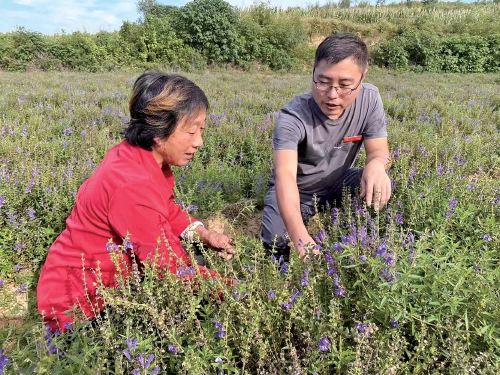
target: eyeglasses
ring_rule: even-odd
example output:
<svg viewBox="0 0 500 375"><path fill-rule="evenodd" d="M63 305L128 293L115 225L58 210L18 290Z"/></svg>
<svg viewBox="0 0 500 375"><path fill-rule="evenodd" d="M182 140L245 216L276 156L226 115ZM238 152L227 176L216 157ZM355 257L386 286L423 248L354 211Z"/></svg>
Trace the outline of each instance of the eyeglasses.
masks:
<svg viewBox="0 0 500 375"><path fill-rule="evenodd" d="M315 71L313 69L313 83L314 81L316 87L319 91L328 92L333 88L337 93L340 96L347 96L349 95L358 88L362 81L363 77L363 74L361 77L359 81L355 87L354 88L344 87L338 87L331 85L328 83L317 81L314 80L314 75Z"/></svg>

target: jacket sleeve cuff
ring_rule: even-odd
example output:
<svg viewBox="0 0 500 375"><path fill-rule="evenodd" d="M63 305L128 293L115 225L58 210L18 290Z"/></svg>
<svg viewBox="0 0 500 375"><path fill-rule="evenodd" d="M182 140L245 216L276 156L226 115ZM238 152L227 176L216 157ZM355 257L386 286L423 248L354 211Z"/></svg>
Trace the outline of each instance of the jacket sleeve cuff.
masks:
<svg viewBox="0 0 500 375"><path fill-rule="evenodd" d="M204 226L204 224L200 221L194 221L181 233L180 237L185 240L189 242L193 242L194 240L194 236L196 227L201 226L199 225Z"/></svg>

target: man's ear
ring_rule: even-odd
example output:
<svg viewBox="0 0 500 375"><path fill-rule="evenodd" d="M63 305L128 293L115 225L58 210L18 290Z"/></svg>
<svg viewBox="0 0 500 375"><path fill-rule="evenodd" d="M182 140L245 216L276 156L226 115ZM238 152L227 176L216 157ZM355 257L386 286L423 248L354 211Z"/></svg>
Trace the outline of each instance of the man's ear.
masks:
<svg viewBox="0 0 500 375"><path fill-rule="evenodd" d="M368 70L368 68L366 68L365 71L364 70L362 77L363 75L362 81L363 79L363 82L366 77Z"/></svg>

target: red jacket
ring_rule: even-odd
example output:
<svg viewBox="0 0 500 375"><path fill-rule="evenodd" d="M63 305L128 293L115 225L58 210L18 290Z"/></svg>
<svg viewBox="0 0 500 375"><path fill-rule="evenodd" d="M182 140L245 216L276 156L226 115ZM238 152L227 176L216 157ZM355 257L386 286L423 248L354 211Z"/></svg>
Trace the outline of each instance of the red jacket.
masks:
<svg viewBox="0 0 500 375"><path fill-rule="evenodd" d="M95 282L97 278L95 274L99 261L103 284L109 287L116 286L115 280L116 268L111 259L106 245L111 238L115 244L122 244L127 232L135 254L140 261L144 261L155 252L158 237L166 238L175 256L168 250L165 241L161 241L159 252L161 256L160 265L167 266L169 271L175 273L180 259L187 265L190 260L181 245L179 236L195 218L191 217L175 203L173 193L174 177L169 166L160 168L152 153L139 147L131 146L127 141L123 141L109 151L99 166L89 179L83 183L78 192L75 205L66 223L66 228L58 237L50 248L46 261L41 271L37 289L38 310L44 317L45 322L54 330L58 328L63 330L66 324L74 320L64 312L78 305L89 320L102 310L102 302L96 298ZM88 298L86 298L83 277L84 268ZM130 264L130 252L126 252L125 257Z"/></svg>

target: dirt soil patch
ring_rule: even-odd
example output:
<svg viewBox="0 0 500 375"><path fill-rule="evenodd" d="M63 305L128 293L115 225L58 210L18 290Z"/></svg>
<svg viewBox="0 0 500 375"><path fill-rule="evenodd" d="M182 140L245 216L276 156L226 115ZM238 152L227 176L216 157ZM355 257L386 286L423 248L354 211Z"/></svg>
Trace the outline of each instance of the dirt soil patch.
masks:
<svg viewBox="0 0 500 375"><path fill-rule="evenodd" d="M28 309L28 302L27 293L25 292L16 293L17 287L13 284L7 284L1 287L0 296L0 328L2 328L14 325L19 325L23 323L23 319Z"/></svg>

